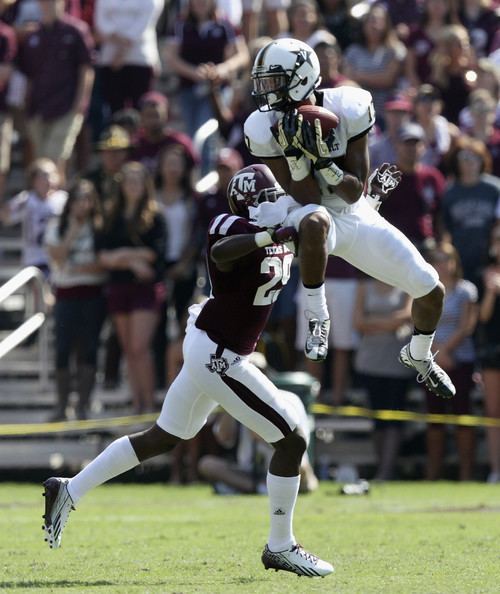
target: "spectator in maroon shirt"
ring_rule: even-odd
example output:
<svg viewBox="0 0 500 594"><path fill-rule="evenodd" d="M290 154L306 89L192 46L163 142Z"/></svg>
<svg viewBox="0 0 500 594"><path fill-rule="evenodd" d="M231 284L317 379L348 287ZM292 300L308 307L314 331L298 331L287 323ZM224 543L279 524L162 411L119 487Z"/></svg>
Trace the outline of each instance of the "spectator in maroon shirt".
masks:
<svg viewBox="0 0 500 594"><path fill-rule="evenodd" d="M452 123L458 124L460 111L465 107L473 82L477 76L474 70L475 66L475 61L468 34L465 28L460 25L449 25L442 29L436 46L430 58L431 68L431 74L429 82L439 89L443 103L443 116Z"/></svg>
<svg viewBox="0 0 500 594"><path fill-rule="evenodd" d="M65 0L39 0L43 20L33 33L29 34L20 47L19 66L28 79L28 90L26 106L28 117L28 132L36 157L46 157L56 161L63 180L66 172L66 164L71 154L77 137L82 127L84 115L88 107L93 81L93 70L91 64L92 41L88 27L84 22L65 15Z"/></svg>
<svg viewBox="0 0 500 594"><path fill-rule="evenodd" d="M442 29L446 25L456 21L450 0L424 0L423 7L423 11L420 23L411 27L406 43L408 50L405 67L405 75L412 87L416 88L420 85L429 81L431 70L431 66L429 60L431 53L435 47Z"/></svg>
<svg viewBox="0 0 500 594"><path fill-rule="evenodd" d="M243 36L238 34L229 22L217 17L215 0L207 0L198 3L190 0L186 17L178 22L175 29L175 36L168 42L166 58L168 66L180 77L180 98L184 124L188 135L192 138L201 126L214 116L212 105L209 97L211 84L224 85L231 81L239 70L247 65L249 60L248 50ZM208 173L214 166L216 155L216 137L212 134L202 148L202 174Z"/></svg>
<svg viewBox="0 0 500 594"><path fill-rule="evenodd" d="M12 65L17 49L15 33L12 28L0 21L0 201L3 199L6 179L10 166L10 160L12 137L12 119L7 108L6 99L8 85L10 77L12 73ZM3 0L0 3L0 15L5 8L6 2Z"/></svg>
<svg viewBox="0 0 500 594"><path fill-rule="evenodd" d="M407 123L400 129L396 146L396 165L403 173L401 182L393 192L390 198L382 204L380 211L385 218L402 232L419 248L426 239L438 237L437 218L440 201L445 189L445 180L442 174L436 168L419 163L420 156L424 150L424 129L416 123Z"/></svg>
<svg viewBox="0 0 500 594"><path fill-rule="evenodd" d="M133 159L142 163L148 169L151 174L156 174L158 170L159 155L166 146L173 144L181 144L189 156L191 166L195 165L198 160L192 141L185 133L167 129L169 104L166 97L159 92L151 91L141 97L139 105L140 109L140 126L138 134L134 140Z"/></svg>
<svg viewBox="0 0 500 594"><path fill-rule="evenodd" d="M370 162L371 168L377 168L385 162L390 163L394 163L396 159L396 146L398 132L402 125L409 122L412 114L413 106L409 98L403 95L395 95L385 102L384 107L384 114L385 128L382 134L369 143Z"/></svg>

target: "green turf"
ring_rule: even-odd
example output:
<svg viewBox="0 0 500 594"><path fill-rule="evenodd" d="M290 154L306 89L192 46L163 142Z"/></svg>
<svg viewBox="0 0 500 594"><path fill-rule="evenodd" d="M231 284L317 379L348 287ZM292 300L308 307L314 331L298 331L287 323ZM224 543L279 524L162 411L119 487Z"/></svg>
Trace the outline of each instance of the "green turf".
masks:
<svg viewBox="0 0 500 594"><path fill-rule="evenodd" d="M299 578L291 574L264 570L260 562L260 553L267 535L267 499L263 496L217 497L205 486L184 488L155 485L113 485L102 487L89 494L72 514L65 530L62 549L51 551L43 541L41 488L37 486L0 484L0 592L165 593L254 593L271 594L321 592L368 594L413 594L500 593L500 486L476 484L452 484L398 483L374 486L370 495L363 497L340 497L335 483L323 483L319 492L300 498L296 511L296 535L301 543L336 566L335 574L324 579Z"/></svg>

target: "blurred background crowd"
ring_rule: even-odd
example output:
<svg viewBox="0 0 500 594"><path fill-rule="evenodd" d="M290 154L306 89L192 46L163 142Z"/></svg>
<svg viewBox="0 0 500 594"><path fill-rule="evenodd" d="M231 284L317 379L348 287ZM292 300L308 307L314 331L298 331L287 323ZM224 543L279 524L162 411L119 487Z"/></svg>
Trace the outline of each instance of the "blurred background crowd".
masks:
<svg viewBox="0 0 500 594"><path fill-rule="evenodd" d="M232 174L253 160L245 148L242 124L253 109L250 73L253 56L271 37L295 37L313 46L320 60L323 86L356 85L372 92L378 123L370 134L370 164L395 163L404 174L401 184L381 208L381 214L404 232L436 267L447 290L444 313L436 335L437 360L457 385L457 397L448 404L419 391L427 412L483 415L500 418L500 2L485 0L434 0L358 2L335 0L0 0L0 234L12 225L23 230L23 264L38 266L48 278L53 294L55 404L51 419L65 420L71 391L77 390L76 419L92 416L92 394L96 380L109 390L127 381L132 413L153 412L180 366L183 329L188 305L209 293L204 260L205 233L211 218L227 210L225 191ZM329 405L366 402L375 409L405 409L416 386L414 376L397 363L397 354L411 332L409 296L361 275L344 261L331 257L327 269L328 306L332 316L331 353L324 366L305 362L302 357L305 329L298 266L278 301L260 349L276 371L306 370L321 382L320 401ZM402 423L378 420L372 430L377 459L376 478L393 479L402 439ZM440 479L449 432L443 424L433 423L426 430L426 478ZM460 480L475 478L476 428L458 425L454 431ZM488 481L500 483L500 428L487 428ZM205 452L199 441L186 447L186 481L197 478L196 460ZM181 463L172 472L173 480L181 480Z"/></svg>

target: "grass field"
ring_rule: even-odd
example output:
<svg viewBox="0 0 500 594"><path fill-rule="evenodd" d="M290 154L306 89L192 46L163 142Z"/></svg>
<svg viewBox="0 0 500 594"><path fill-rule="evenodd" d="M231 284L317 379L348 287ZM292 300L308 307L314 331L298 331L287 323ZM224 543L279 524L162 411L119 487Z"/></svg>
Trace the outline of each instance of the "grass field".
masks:
<svg viewBox="0 0 500 594"><path fill-rule="evenodd" d="M0 484L0 592L167 593L257 593L268 594L330 592L351 594L474 593L498 594L500 590L500 486L478 484L453 484L397 483L374 486L368 497L340 496L335 483L322 483L319 493L300 498L296 511L295 531L300 543L335 564L336 573L324 579L299 578L291 574L264 570L260 562L260 553L267 535L267 499L262 496L217 497L205 486L181 488L156 485L111 485L102 487L89 494L71 515L59 550L51 551L43 541L41 486Z"/></svg>

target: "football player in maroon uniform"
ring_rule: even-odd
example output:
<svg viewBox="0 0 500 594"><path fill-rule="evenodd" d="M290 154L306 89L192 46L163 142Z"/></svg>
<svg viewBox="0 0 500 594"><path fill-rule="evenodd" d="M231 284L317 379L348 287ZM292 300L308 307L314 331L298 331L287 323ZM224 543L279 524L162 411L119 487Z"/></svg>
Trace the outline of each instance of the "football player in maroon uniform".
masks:
<svg viewBox="0 0 500 594"><path fill-rule="evenodd" d="M136 466L146 459L170 451L180 440L193 438L204 425L208 416L219 404L231 415L274 446L275 451L270 463L267 481L270 504L270 535L262 555L264 567L284 570L311 577L327 575L334 570L330 564L307 552L296 542L292 528L293 513L300 482L299 467L307 440L298 427L297 412L280 396L277 387L249 360L281 289L289 277L297 233L293 228L278 227L270 229L259 228L249 221L249 209L267 201L274 201L283 191L266 165L251 165L234 174L228 188L228 200L232 214L221 214L212 221L208 233L208 265L213 294L204 303L191 306L183 346L184 364L179 374L170 387L156 423L145 431L117 439L72 479L52 477L45 481L45 535L51 549L60 547L63 530L72 507L91 489Z"/></svg>

